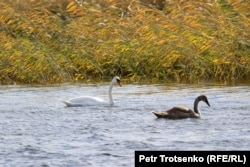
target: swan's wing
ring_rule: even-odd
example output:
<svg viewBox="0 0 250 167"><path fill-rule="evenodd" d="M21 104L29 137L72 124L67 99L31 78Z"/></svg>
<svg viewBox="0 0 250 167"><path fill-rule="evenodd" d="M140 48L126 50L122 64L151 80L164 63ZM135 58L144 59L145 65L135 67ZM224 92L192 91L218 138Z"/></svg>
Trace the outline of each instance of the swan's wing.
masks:
<svg viewBox="0 0 250 167"><path fill-rule="evenodd" d="M191 110L189 108L185 107L181 107L177 106L178 107L174 107L166 111L160 112L152 112L159 118L163 118L176 119L180 119L189 117L190 113Z"/></svg>
<svg viewBox="0 0 250 167"><path fill-rule="evenodd" d="M189 108L182 106L176 106L171 109L166 112L177 112L175 111L179 112L188 113L191 111Z"/></svg>
<svg viewBox="0 0 250 167"><path fill-rule="evenodd" d="M186 118L190 117L193 113L192 110L186 107L179 106L175 106L177 107L173 107L172 109L165 111L174 119L179 119Z"/></svg>
<svg viewBox="0 0 250 167"><path fill-rule="evenodd" d="M64 102L68 107L79 106L90 106L103 104L107 104L108 103L104 100L100 98L96 97L87 96L83 96L81 97L73 98L67 101L64 101Z"/></svg>

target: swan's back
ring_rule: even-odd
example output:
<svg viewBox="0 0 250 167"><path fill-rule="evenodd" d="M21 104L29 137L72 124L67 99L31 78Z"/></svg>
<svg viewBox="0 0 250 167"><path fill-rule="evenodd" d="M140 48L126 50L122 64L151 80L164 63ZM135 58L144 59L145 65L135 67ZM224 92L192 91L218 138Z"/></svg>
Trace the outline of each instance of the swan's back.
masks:
<svg viewBox="0 0 250 167"><path fill-rule="evenodd" d="M193 111L190 109L185 107L181 107L177 106L178 107L174 107L166 111L162 112L153 112L158 118L162 118L175 119L181 119L188 118L193 117L191 118L196 118L196 116L195 116Z"/></svg>
<svg viewBox="0 0 250 167"><path fill-rule="evenodd" d="M100 105L107 104L109 103L104 100L100 98L96 97L86 96L81 96L83 97L74 98L67 101L62 101L69 107L84 106L91 106Z"/></svg>

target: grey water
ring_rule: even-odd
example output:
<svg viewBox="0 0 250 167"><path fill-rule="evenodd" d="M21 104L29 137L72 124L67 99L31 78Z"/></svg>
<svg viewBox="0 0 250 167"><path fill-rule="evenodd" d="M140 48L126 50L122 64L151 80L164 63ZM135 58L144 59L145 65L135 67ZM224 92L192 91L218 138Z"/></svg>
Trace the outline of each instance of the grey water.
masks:
<svg viewBox="0 0 250 167"><path fill-rule="evenodd" d="M250 150L250 85L242 85L229 86L212 84L167 84L147 85L129 84L122 87L114 86L113 91L113 97L115 101L115 105L111 107L103 106L79 107L66 107L61 101L84 95L96 96L107 99L108 82L93 85L79 84L69 84L49 86L0 86L0 166L6 167L19 166L65 166L69 167L92 166L134 166L134 150L160 150L164 151L175 150ZM194 99L201 94L206 94L211 106L209 107L203 102L198 103L201 114L201 119L189 119L177 120L157 119L151 112L156 111L163 111L177 105L193 108Z"/></svg>

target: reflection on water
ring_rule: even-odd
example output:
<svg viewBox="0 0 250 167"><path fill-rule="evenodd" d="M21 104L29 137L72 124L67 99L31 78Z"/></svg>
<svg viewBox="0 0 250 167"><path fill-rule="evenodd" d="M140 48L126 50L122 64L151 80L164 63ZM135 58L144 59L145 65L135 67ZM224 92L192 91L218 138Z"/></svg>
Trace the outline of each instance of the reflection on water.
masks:
<svg viewBox="0 0 250 167"><path fill-rule="evenodd" d="M99 106L67 108L61 101L74 97L85 95L92 95L107 98L107 94L108 84L101 84L97 86L89 85L65 85L49 87L31 87L9 86L0 86L0 93L1 97L0 108L0 166L41 166L133 166L134 162L134 150L250 150L250 105L249 101L250 97L250 86L191 85L183 84L155 85L125 85L113 88L113 95L115 102L115 106L111 107L97 107ZM201 102L199 106L201 113L201 119L168 120L162 119L157 119L152 113L152 111L162 111L177 105L185 106L193 108L193 100L200 94L206 94L212 107L208 107L205 103Z"/></svg>

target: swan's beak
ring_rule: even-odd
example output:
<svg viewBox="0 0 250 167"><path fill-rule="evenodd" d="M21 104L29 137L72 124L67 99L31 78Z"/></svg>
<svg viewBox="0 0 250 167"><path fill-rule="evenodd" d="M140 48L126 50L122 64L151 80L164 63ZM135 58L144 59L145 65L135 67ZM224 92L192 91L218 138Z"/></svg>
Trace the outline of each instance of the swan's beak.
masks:
<svg viewBox="0 0 250 167"><path fill-rule="evenodd" d="M122 86L122 85L120 81L117 81L117 83L121 88Z"/></svg>
<svg viewBox="0 0 250 167"><path fill-rule="evenodd" d="M121 82L117 82L117 83L121 88L122 86Z"/></svg>
<svg viewBox="0 0 250 167"><path fill-rule="evenodd" d="M208 101L205 101L208 106L210 107L210 105Z"/></svg>

